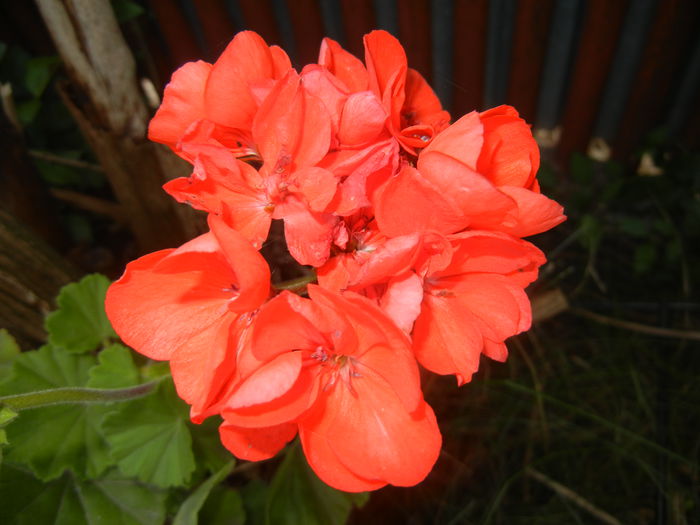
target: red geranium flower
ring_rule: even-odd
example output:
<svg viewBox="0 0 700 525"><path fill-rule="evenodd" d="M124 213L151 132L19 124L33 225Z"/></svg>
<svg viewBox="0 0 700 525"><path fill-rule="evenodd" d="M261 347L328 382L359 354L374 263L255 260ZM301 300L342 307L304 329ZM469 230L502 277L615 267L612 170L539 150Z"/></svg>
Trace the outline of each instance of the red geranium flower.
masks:
<svg viewBox="0 0 700 525"><path fill-rule="evenodd" d="M480 114L473 112L463 117L440 134L420 153L416 169L406 167L395 177L389 179L375 197L376 214L380 229L392 237L416 231L435 230L445 234L457 233L465 228L502 231L520 238L545 231L565 220L562 206L542 195L534 177L539 166L539 156L536 144L527 126L512 108L502 106ZM407 207L413 211L408 218L398 211Z"/></svg>
<svg viewBox="0 0 700 525"><path fill-rule="evenodd" d="M266 262L247 240L216 216L210 216L209 223L212 231L196 238L175 250L167 249L144 256L128 265L123 276L109 288L105 304L106 312L113 326L124 342L145 356L158 360L168 360L179 396L192 405L192 417L200 416L216 400L215 395L235 373L235 359L229 359L236 344L230 337L232 325L262 304L269 295L270 272Z"/></svg>
<svg viewBox="0 0 700 525"><path fill-rule="evenodd" d="M239 428L285 428L278 425L293 422L297 424L307 459L320 478L330 485L345 491L359 491L376 489L388 483L404 486L415 485L427 475L438 456L441 439L433 412L422 398L417 367L407 337L369 300L356 294L337 295L316 286L309 286L310 300L285 292L264 306L255 320L252 345L254 355L264 363L232 392L222 407L222 413L228 425L240 436ZM240 442L238 438L231 449L236 454Z"/></svg>

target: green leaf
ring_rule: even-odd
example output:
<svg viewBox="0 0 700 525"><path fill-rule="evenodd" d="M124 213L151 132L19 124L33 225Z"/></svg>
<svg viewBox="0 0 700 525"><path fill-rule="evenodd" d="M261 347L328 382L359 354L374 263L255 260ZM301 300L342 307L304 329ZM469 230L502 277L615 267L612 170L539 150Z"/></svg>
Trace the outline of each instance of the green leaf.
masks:
<svg viewBox="0 0 700 525"><path fill-rule="evenodd" d="M642 218L631 216L624 216L619 219L619 225L622 232L634 237L640 238L649 236L650 230L648 222Z"/></svg>
<svg viewBox="0 0 700 525"><path fill-rule="evenodd" d="M6 428L10 444L7 449L6 460L27 465L39 479L46 481L59 477L65 470L71 470L82 477L97 477L111 464L106 444L99 431L100 420L109 407L94 405L61 405L24 411ZM88 371L97 361L91 356L69 354L62 349L47 345L36 351L25 352L16 358L10 379L0 386L0 395L14 394L61 387L84 386L88 379Z"/></svg>
<svg viewBox="0 0 700 525"><path fill-rule="evenodd" d="M0 476L0 498L4 504L0 507L0 522L5 523L29 524L46 523L72 525L149 525L160 524L165 521L165 493L129 480L111 478L95 481L79 481L67 475L48 484L43 484L21 470L3 466Z"/></svg>
<svg viewBox="0 0 700 525"><path fill-rule="evenodd" d="M266 512L267 497L269 490L269 486L259 478L253 478L240 489L245 509L246 521L246 525L263 525L267 523ZM207 503L203 512L207 512L209 503Z"/></svg>
<svg viewBox="0 0 700 525"><path fill-rule="evenodd" d="M158 379L170 375L170 368L169 364L166 360L165 362L152 362L142 367L141 368L141 374L145 381Z"/></svg>
<svg viewBox="0 0 700 525"><path fill-rule="evenodd" d="M6 426L18 416L18 413L11 409L7 407L0 407L0 429Z"/></svg>
<svg viewBox="0 0 700 525"><path fill-rule="evenodd" d="M109 479L97 480L99 481L86 482L76 481L76 487L86 520L89 524L142 525L149 525L163 523L165 519L165 503L166 493L162 491L155 491L149 487L145 487L131 480Z"/></svg>
<svg viewBox="0 0 700 525"><path fill-rule="evenodd" d="M253 524L248 521L241 494L237 490L219 485L214 488L199 513L199 519L201 523L208 525L242 525L245 523Z"/></svg>
<svg viewBox="0 0 700 525"><path fill-rule="evenodd" d="M129 0L112 0L112 5L117 19L119 23L123 23L144 14L144 9L138 4Z"/></svg>
<svg viewBox="0 0 700 525"><path fill-rule="evenodd" d="M213 488L222 482L230 473L236 461L231 461L201 484L183 503L177 513L173 521L173 525L197 525L199 512Z"/></svg>
<svg viewBox="0 0 700 525"><path fill-rule="evenodd" d="M26 126L32 123L41 108L41 100L36 99L23 102L16 104L16 112L21 124L24 126Z"/></svg>
<svg viewBox="0 0 700 525"><path fill-rule="evenodd" d="M18 413L6 407L0 407L0 463L2 463L3 457L3 447L9 444L6 431L4 428L6 426L17 417Z"/></svg>
<svg viewBox="0 0 700 525"><path fill-rule="evenodd" d="M13 361L20 353L20 348L14 339L6 329L0 329L0 382L9 377Z"/></svg>
<svg viewBox="0 0 700 525"><path fill-rule="evenodd" d="M95 349L99 345L108 339L116 336L106 315L104 309L105 295L110 282L105 276L97 274L93 274L85 277L77 283L69 284L62 289L57 299L58 310L50 314L46 320L46 328L49 335L49 342L57 346L61 346L70 352L84 352Z"/></svg>
<svg viewBox="0 0 700 525"><path fill-rule="evenodd" d="M209 472L215 472L224 467L232 458L231 453L222 445L218 429L223 420L218 416L207 418L202 424L193 424L189 425L193 441L193 450L198 466Z"/></svg>
<svg viewBox="0 0 700 525"><path fill-rule="evenodd" d="M56 348L49 344L44 346L37 350L22 353L15 359L9 380L0 385L0 395L4 395L69 386L84 386L88 378L88 370L97 362L93 356L80 356L68 354L61 348Z"/></svg>
<svg viewBox="0 0 700 525"><path fill-rule="evenodd" d="M345 523L353 505L362 506L367 500L367 495L345 493L329 487L316 476L306 462L298 444L289 448L285 458L278 468L269 489L267 503L267 523L277 525L341 525Z"/></svg>
<svg viewBox="0 0 700 525"><path fill-rule="evenodd" d="M581 218L581 241L588 250L596 250L602 237L603 232L603 228L599 220L592 215L586 214Z"/></svg>
<svg viewBox="0 0 700 525"><path fill-rule="evenodd" d="M142 481L162 487L179 486L186 485L195 467L194 457L192 451L192 439L186 423L188 419L188 410L186 404L177 397L172 382L162 382L156 393L144 398L120 405L115 412L107 416L102 426L105 435L111 447L111 453L122 473L135 477Z"/></svg>
<svg viewBox="0 0 700 525"><path fill-rule="evenodd" d="M133 361L131 350L120 344L113 344L100 352L98 356L99 364L93 367L89 370L89 378L87 386L94 388L118 388L131 386L139 383L139 372Z"/></svg>
<svg viewBox="0 0 700 525"><path fill-rule="evenodd" d="M634 257L634 269L637 274L644 274L649 272L655 263L657 256L656 246L650 244L644 244L636 247Z"/></svg>
<svg viewBox="0 0 700 525"><path fill-rule="evenodd" d="M50 56L46 57L39 57L33 58L27 62L26 66L25 81L25 86L32 95L37 98L43 93L60 62L58 56Z"/></svg>

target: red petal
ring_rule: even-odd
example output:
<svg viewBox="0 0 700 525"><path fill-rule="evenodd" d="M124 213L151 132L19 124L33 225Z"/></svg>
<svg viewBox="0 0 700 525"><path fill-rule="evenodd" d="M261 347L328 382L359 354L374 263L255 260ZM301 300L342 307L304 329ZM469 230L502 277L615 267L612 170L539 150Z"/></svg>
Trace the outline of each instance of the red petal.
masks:
<svg viewBox="0 0 700 525"><path fill-rule="evenodd" d="M433 140L421 153L419 160L418 169L422 170L422 163L429 159L432 153L438 153L450 157L476 172L477 165L483 142L483 127L477 112L471 112L461 118L439 134Z"/></svg>
<svg viewBox="0 0 700 525"><path fill-rule="evenodd" d="M393 131L398 132L400 125L400 111L403 106L405 98L404 90L407 68L407 61L404 49L396 38L386 31L376 30L364 36L365 56L369 79L369 87L383 102L392 119Z"/></svg>
<svg viewBox="0 0 700 525"><path fill-rule="evenodd" d="M512 225L503 225L497 229L518 237L525 237L546 231L566 220L566 216L563 213L563 206L539 193L522 188L518 188L510 186L502 186L498 189L515 201L517 206L517 222Z"/></svg>
<svg viewBox="0 0 700 525"><path fill-rule="evenodd" d="M299 422L300 434L304 448L311 456L316 442L325 440L342 464L356 476L370 480L378 480L401 486L412 486L423 480L432 468L439 454L442 439L432 411L424 401L412 414L408 412L392 387L381 377L373 373L370 369L363 366L360 377L352 378L352 390L340 380L326 395L320 397L318 403L306 417Z"/></svg>
<svg viewBox="0 0 700 525"><path fill-rule="evenodd" d="M517 213L516 205L513 200L497 188L486 178L452 157L438 152L432 152L428 155L421 154L418 164L421 175L440 193L447 196L452 204L458 209L471 228L480 229L496 229L507 220L515 220L510 216ZM441 233L454 233L459 230L443 231Z"/></svg>
<svg viewBox="0 0 700 525"><path fill-rule="evenodd" d="M422 398L418 370L410 349L410 342L405 334L374 304L367 298L351 292L340 295L330 292L319 287L310 285L309 294L314 302L328 309L341 313L350 325L357 338L335 339L335 352L342 355L352 355L362 366L371 368L389 384L405 404L407 410L413 411ZM340 332L350 331L346 329Z"/></svg>
<svg viewBox="0 0 700 525"><path fill-rule="evenodd" d="M455 297L442 297L426 294L422 305L421 312L415 323L413 333L413 347L416 357L422 366L435 373L444 375L457 374L460 384L470 381L471 377L478 369L483 342L483 337L474 320L474 316L469 311L465 311L455 304Z"/></svg>
<svg viewBox="0 0 700 525"><path fill-rule="evenodd" d="M238 290L238 296L228 302L228 308L232 311L241 313L257 309L267 298L269 294L270 270L265 260L244 236L230 227L221 218L210 214L208 221L212 232L221 246L223 254L229 263L236 278L235 284Z"/></svg>
<svg viewBox="0 0 700 525"><path fill-rule="evenodd" d="M186 251L198 247L202 238L210 239L212 235L208 234L186 244L177 251L166 250L145 256L127 265L124 275L109 288L106 300L106 309L108 317L124 342L146 356L155 359L169 359L177 349L225 315L231 315L225 305L232 295L229 290L235 278L222 256L218 253Z"/></svg>
<svg viewBox="0 0 700 525"><path fill-rule="evenodd" d="M284 167L291 170L313 165L319 162L327 152L330 146L331 132L331 121L330 116L321 100L308 93L300 83L300 76L292 70L278 83L257 112L253 126L253 137L266 164L273 170L278 169L280 163L284 163Z"/></svg>
<svg viewBox="0 0 700 525"><path fill-rule="evenodd" d="M290 190L301 194L311 210L318 212L324 211L332 200L336 193L338 186L338 180L330 171L317 167L308 167L294 173L291 179Z"/></svg>
<svg viewBox="0 0 700 525"><path fill-rule="evenodd" d="M289 390L280 396L267 402L248 407L236 408L230 408L225 400L221 406L221 412L226 420L238 426L245 427L262 427L275 425L296 420L310 408L317 398L320 386L317 371L312 367L304 367L300 372L296 381Z"/></svg>
<svg viewBox="0 0 700 525"><path fill-rule="evenodd" d="M232 322L236 320L236 316L232 314L221 318L205 329L189 338L186 344L181 345L171 356L170 365L171 373L179 396L191 405L190 414L192 419L198 421L209 415L206 411L212 404L217 393L231 377L235 370L235 353L230 352L229 334ZM230 345L235 348L235 341Z"/></svg>
<svg viewBox="0 0 700 525"><path fill-rule="evenodd" d="M368 256L366 261L352 278L350 285L357 289L365 287L373 284L386 282L390 278L406 273L414 263L421 247L421 234L410 234L388 239L377 246Z"/></svg>
<svg viewBox="0 0 700 525"><path fill-rule="evenodd" d="M311 95L322 101L327 110L333 124L333 131L337 132L342 111L348 96L348 91L341 81L340 81L326 69L317 65L309 64L302 69L301 77L304 89Z"/></svg>
<svg viewBox="0 0 700 525"><path fill-rule="evenodd" d="M149 125L148 136L150 140L166 144L175 149L178 142L192 123L205 117L204 100L204 89L212 67L211 64L201 61L187 63L174 72L170 82L166 85L162 103Z"/></svg>
<svg viewBox="0 0 700 525"><path fill-rule="evenodd" d="M468 220L461 211L415 169L410 167L404 167L398 175L388 180L375 194L375 207L376 219L380 230L388 236L393 237L431 230L435 230L444 233L453 233L463 229L468 225Z"/></svg>
<svg viewBox="0 0 700 525"><path fill-rule="evenodd" d="M402 111L402 115L411 115L408 119L408 124L425 124L430 125L437 134L449 125L450 117L449 113L443 110L439 99L432 89L419 72L413 69L408 68L405 87L406 97Z"/></svg>
<svg viewBox="0 0 700 525"><path fill-rule="evenodd" d="M338 219L336 216L326 213L319 213L313 212L297 199L290 197L285 204L283 217L285 229L285 237L290 254L302 265L310 265L316 267L323 265L330 255L330 248L333 235L333 229Z"/></svg>
<svg viewBox="0 0 700 525"><path fill-rule="evenodd" d="M530 189L535 179L539 165L539 150L530 130L530 126L519 116L517 111L509 106L500 106L481 113L480 119L484 127L484 144L478 162L478 171L484 174L497 186L512 186Z"/></svg>
<svg viewBox="0 0 700 525"><path fill-rule="evenodd" d="M328 290L336 292L346 289L351 278L358 270L359 266L354 260L351 254L341 253L329 258L325 264L316 270L317 278L319 285Z"/></svg>
<svg viewBox="0 0 700 525"><path fill-rule="evenodd" d="M294 294L285 291L265 304L257 315L253 329L252 340L252 351L258 359L266 361L284 352L293 350L314 348L325 343L314 323L316 316L313 315L311 302Z"/></svg>
<svg viewBox="0 0 700 525"><path fill-rule="evenodd" d="M329 38L324 38L321 45L319 60L319 64L325 67L340 80L342 81L351 93L356 92L363 91L368 88L368 78L367 71L361 61L353 55L345 50L336 42Z"/></svg>
<svg viewBox="0 0 700 525"><path fill-rule="evenodd" d="M255 372L243 381L240 386L236 389L226 401L226 407L232 409L244 408L269 402L278 398L288 392L297 380L302 367L302 357L300 352L287 352L277 356L263 365Z"/></svg>
<svg viewBox="0 0 700 525"><path fill-rule="evenodd" d="M259 35L249 30L237 33L213 66L205 89L205 101L206 113L211 120L226 126L235 128L250 129L258 105L251 92L250 85L274 79L279 72L281 60L279 50L275 50L275 58L265 42Z"/></svg>
<svg viewBox="0 0 700 525"><path fill-rule="evenodd" d="M300 428L299 432L304 452L309 464L319 478L332 487L347 492L360 492L374 490L385 486L388 482L376 480L368 480L358 476L344 465L333 450L326 436L320 435L309 429Z"/></svg>
<svg viewBox="0 0 700 525"><path fill-rule="evenodd" d="M432 277L454 275L470 273L496 273L513 276L514 281L524 287L537 278L537 268L546 261L543 253L530 243L498 232L470 231L450 236L452 242L453 252L450 264L442 270L435 273Z"/></svg>
<svg viewBox="0 0 700 525"><path fill-rule="evenodd" d="M503 276L494 274L471 274L462 276L457 279L439 280L438 286L444 285L456 295L454 308L467 309L475 315L481 333L487 338L493 341L500 342L511 336L528 329L531 323L531 312L529 300L522 288L513 284L510 280Z"/></svg>
<svg viewBox="0 0 700 525"><path fill-rule="evenodd" d="M423 281L415 273L411 272L400 277L394 277L388 281L386 291L382 296L380 304L383 311L405 332L410 334L414 322L420 312L420 307L423 297Z"/></svg>
<svg viewBox="0 0 700 525"><path fill-rule="evenodd" d="M287 443L293 439L297 432L297 424L287 423L265 428L241 428L225 422L219 428L222 443L230 452L240 459L251 461L261 461L275 456Z"/></svg>
<svg viewBox="0 0 700 525"><path fill-rule="evenodd" d="M338 139L342 145L357 145L373 141L384 131L386 122L388 116L381 102L373 92L363 91L349 96L344 104L338 130Z"/></svg>

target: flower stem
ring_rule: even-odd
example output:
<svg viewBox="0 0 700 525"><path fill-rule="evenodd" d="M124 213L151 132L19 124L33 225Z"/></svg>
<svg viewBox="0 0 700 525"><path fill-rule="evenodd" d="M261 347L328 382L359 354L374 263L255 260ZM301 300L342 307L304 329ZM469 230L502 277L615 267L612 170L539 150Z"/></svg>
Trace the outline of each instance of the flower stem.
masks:
<svg viewBox="0 0 700 525"><path fill-rule="evenodd" d="M114 389L101 389L81 387L65 387L5 396L0 398L0 406L4 406L16 411L60 404L84 404L117 402L130 400L142 397L152 392L160 380L150 382L126 388Z"/></svg>
<svg viewBox="0 0 700 525"><path fill-rule="evenodd" d="M307 285L316 281L316 276L315 272L311 272L311 273L299 278L289 280L274 284L273 283L273 287L277 290L288 290L294 292L304 291Z"/></svg>

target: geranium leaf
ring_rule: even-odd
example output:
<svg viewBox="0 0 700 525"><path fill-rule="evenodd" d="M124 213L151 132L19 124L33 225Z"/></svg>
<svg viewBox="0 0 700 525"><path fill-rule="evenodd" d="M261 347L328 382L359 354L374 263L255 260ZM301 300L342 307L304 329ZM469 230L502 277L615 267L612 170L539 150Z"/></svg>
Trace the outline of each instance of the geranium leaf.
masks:
<svg viewBox="0 0 700 525"><path fill-rule="evenodd" d="M23 471L5 466L0 473L0 494L3 504L0 510L0 522L23 524L47 523L73 525L156 525L164 522L166 493L149 487L145 487L133 481L112 478L95 481L80 481L68 475L46 484L42 483Z"/></svg>
<svg viewBox="0 0 700 525"><path fill-rule="evenodd" d="M139 372L133 361L131 350L124 346L119 344L114 344L100 351L98 358L98 364L89 370L89 378L87 386L94 388L118 388L131 386L139 383Z"/></svg>
<svg viewBox="0 0 700 525"><path fill-rule="evenodd" d="M198 525L198 514L213 488L219 484L229 475L236 461L231 461L214 474L200 485L183 503L180 507L173 521L173 525Z"/></svg>
<svg viewBox="0 0 700 525"><path fill-rule="evenodd" d="M22 412L6 429L8 442L6 460L27 465L39 479L46 481L59 477L65 470L70 470L82 477L97 477L112 463L107 451L107 446L99 431L100 421L109 407L98 405L82 405L76 404L45 407ZM0 395L14 394L61 387L85 386L88 379L88 370L97 362L93 356L68 354L64 349L47 346L35 351L25 352L16 358L10 378L0 386Z"/></svg>
<svg viewBox="0 0 700 525"><path fill-rule="evenodd" d="M299 525L341 525L345 523L353 505L361 506L367 501L367 493L355 494L345 493L334 489L325 484L315 475L306 462L298 444L289 448L285 458L279 467L269 488L266 511L268 524Z"/></svg>
<svg viewBox="0 0 700 525"><path fill-rule="evenodd" d="M70 284L62 288L57 299L58 309L46 317L46 329L49 334L49 342L54 345L63 347L70 352L85 352L96 348L105 341L116 336L106 315L104 309L105 294L111 282L105 277L97 273L86 277L77 283Z"/></svg>
<svg viewBox="0 0 700 525"><path fill-rule="evenodd" d="M165 505L166 493L142 485L131 480L115 479L103 479L89 482L76 481L76 488L79 495L86 521L90 524L141 525L150 525L162 523L165 519Z"/></svg>
<svg viewBox="0 0 700 525"><path fill-rule="evenodd" d="M9 333L6 329L0 329L0 382L7 378L10 374L11 367L14 360L20 353L20 349L14 338Z"/></svg>
<svg viewBox="0 0 700 525"><path fill-rule="evenodd" d="M243 525L244 523L252 525L255 522L249 522L241 495L237 490L220 485L214 487L199 513L199 522L208 525Z"/></svg>
<svg viewBox="0 0 700 525"><path fill-rule="evenodd" d="M142 481L162 487L179 486L186 485L195 467L194 457L192 451L192 439L186 423L188 416L187 406L177 397L172 382L163 381L155 393L144 398L120 405L115 412L106 417L102 427L107 440L111 447L111 453L123 475L135 477Z"/></svg>
<svg viewBox="0 0 700 525"><path fill-rule="evenodd" d="M230 462L233 457L229 451L222 445L218 429L223 420L218 416L214 416L209 418L202 423L189 425L193 441L193 450L197 463L198 467L204 469L209 472L216 472Z"/></svg>

